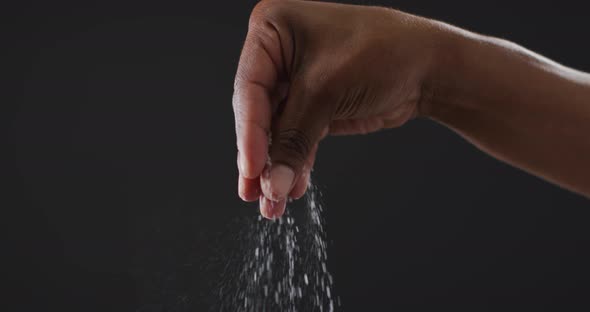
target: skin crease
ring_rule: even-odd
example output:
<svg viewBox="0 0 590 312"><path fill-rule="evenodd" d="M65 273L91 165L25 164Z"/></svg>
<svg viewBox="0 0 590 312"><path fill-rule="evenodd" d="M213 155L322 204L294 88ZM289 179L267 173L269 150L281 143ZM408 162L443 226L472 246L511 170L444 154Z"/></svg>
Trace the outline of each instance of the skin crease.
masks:
<svg viewBox="0 0 590 312"><path fill-rule="evenodd" d="M590 75L567 68L507 41L475 34L446 24L386 8L291 0L264 0L256 6L251 15L248 34L242 52L235 80L233 104L236 121L239 172L238 193L246 201L260 200L261 214L269 219L283 215L287 197L300 198L305 192L320 140L327 135L363 134L383 129L398 127L415 117L426 117L449 127L484 151L499 159L563 187L587 196L590 190Z"/></svg>

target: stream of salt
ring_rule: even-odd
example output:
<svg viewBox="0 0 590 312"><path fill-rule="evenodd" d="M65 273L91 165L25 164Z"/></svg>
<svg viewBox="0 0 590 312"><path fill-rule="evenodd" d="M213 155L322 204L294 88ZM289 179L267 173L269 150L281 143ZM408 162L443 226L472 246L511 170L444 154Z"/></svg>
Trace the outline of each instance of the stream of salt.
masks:
<svg viewBox="0 0 590 312"><path fill-rule="evenodd" d="M306 207L288 207L284 216L274 221L266 220L259 216L251 222L250 227L240 239L240 245L244 250L241 254L242 259L233 262L241 265L233 277L230 285L225 285L226 290L220 293L221 311L255 311L259 312L270 311L310 311L331 312L341 305L339 298L334 296L332 275L328 272L327 261L327 246L323 215L323 207L320 200L321 192L316 186L310 184L304 202Z"/></svg>

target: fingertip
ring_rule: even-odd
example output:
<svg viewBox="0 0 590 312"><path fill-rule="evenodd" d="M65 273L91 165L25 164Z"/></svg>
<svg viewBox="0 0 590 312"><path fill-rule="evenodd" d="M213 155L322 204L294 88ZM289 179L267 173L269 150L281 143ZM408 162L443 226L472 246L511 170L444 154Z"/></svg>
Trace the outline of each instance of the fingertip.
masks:
<svg viewBox="0 0 590 312"><path fill-rule="evenodd" d="M258 178L254 179L248 179L240 176L238 186L238 193L241 199L248 202L256 201L259 197L261 193L260 187L260 183Z"/></svg>
<svg viewBox="0 0 590 312"><path fill-rule="evenodd" d="M299 199L304 196L310 183L311 175L315 161L316 154L318 149L318 144L316 143L313 147L306 161L306 165L302 168L302 173L299 177L289 196L295 199ZM326 132L328 128L326 126L324 132ZM322 134L324 137L325 133Z"/></svg>
<svg viewBox="0 0 590 312"><path fill-rule="evenodd" d="M304 195L307 190L310 175L309 172L305 171L298 179L289 196L290 197L294 199L299 199L304 196Z"/></svg>
<svg viewBox="0 0 590 312"><path fill-rule="evenodd" d="M286 200L276 201L272 201L264 196L260 196L260 212L263 217L272 220L279 218L283 215L285 210L286 204Z"/></svg>
<svg viewBox="0 0 590 312"><path fill-rule="evenodd" d="M240 176L238 179L238 194L241 199L246 202L248 202L248 196L247 196L245 183L246 183L244 178Z"/></svg>
<svg viewBox="0 0 590 312"><path fill-rule="evenodd" d="M271 216L271 212L270 203L266 197L262 196L260 196L259 201L259 205L260 213L264 218L268 219L272 219Z"/></svg>
<svg viewBox="0 0 590 312"><path fill-rule="evenodd" d="M266 197L274 201L278 201L285 200L292 189L296 181L296 174L291 167L281 164L275 164L266 168L261 176L261 187L262 191Z"/></svg>

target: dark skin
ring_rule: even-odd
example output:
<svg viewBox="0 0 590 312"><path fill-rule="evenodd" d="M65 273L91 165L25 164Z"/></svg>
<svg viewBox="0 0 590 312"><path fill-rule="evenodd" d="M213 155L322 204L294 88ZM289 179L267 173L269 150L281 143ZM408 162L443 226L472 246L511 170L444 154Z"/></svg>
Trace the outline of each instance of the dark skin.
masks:
<svg viewBox="0 0 590 312"><path fill-rule="evenodd" d="M565 67L510 42L473 33L442 23L386 8L291 0L266 0L259 3L252 12L248 32L236 76L233 103L236 120L240 197L247 201L260 200L260 213L269 219L283 215L287 198L299 198L305 193L319 141L327 135L364 134L378 130L398 127L416 117L426 117L447 126L482 150L498 159L560 186L590 197L590 75Z"/></svg>

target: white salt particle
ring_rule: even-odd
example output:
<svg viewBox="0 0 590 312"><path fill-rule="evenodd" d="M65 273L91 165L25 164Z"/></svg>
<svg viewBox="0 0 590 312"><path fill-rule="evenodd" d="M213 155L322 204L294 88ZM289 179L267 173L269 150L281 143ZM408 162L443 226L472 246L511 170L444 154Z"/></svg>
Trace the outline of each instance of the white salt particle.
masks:
<svg viewBox="0 0 590 312"><path fill-rule="evenodd" d="M234 283L235 278L225 284L224 287L229 286L230 291L219 291L223 307L220 311L248 312L253 311L283 311L287 312L306 311L334 311L334 302L332 298L332 278L326 266L327 248L321 204L318 200L320 192L311 184L305 198L307 207L302 218L295 221L288 208L284 217L271 221L259 217L249 228L251 232L239 237L252 241L243 241L245 257L241 273L237 276L238 280ZM296 273L304 271L303 279L298 278ZM303 296L303 286L306 290L306 296ZM231 292L232 287L236 287L236 292ZM337 296L337 306L341 305Z"/></svg>

